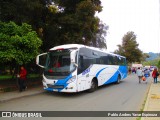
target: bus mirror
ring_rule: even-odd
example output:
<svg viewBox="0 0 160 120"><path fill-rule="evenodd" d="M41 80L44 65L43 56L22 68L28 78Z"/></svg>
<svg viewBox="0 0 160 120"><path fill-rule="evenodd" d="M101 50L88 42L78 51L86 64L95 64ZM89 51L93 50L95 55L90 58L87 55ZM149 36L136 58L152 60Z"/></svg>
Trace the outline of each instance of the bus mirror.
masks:
<svg viewBox="0 0 160 120"><path fill-rule="evenodd" d="M78 64L74 63L75 66L78 67Z"/></svg>
<svg viewBox="0 0 160 120"><path fill-rule="evenodd" d="M47 53L45 53L38 55L36 58L36 64L42 68L44 68L46 60L46 57Z"/></svg>

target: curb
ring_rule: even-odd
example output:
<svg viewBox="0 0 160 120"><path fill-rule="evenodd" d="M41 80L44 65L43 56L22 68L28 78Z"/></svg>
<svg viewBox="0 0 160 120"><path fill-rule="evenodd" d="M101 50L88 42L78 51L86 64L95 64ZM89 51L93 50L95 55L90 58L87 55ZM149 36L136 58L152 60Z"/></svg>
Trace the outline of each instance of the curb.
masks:
<svg viewBox="0 0 160 120"><path fill-rule="evenodd" d="M152 94L157 94L158 93L159 94L159 89L158 91L157 93L157 88L160 89L158 88L160 87L155 87L154 83L152 81L149 92L148 93L147 97L143 111L157 111L158 110L159 112L160 105L159 107L160 104L155 104L154 102L156 101L152 99ZM141 120L149 120L154 119L155 120L159 120L159 118L155 117L157 118L153 117L148 117L150 118L145 117L141 117ZM158 86L159 83L160 86L160 84L159 80L157 85ZM159 97L158 99L160 99Z"/></svg>
<svg viewBox="0 0 160 120"><path fill-rule="evenodd" d="M31 94L20 96L15 97L11 98L5 99L0 100L0 103L8 102L9 101L23 98L36 95L40 94L46 91L42 91L40 92L39 92Z"/></svg>
<svg viewBox="0 0 160 120"><path fill-rule="evenodd" d="M152 83L149 83L149 85L144 96L144 99L141 107L140 110L145 111L145 108L149 94L151 87Z"/></svg>
<svg viewBox="0 0 160 120"><path fill-rule="evenodd" d="M18 87L15 85L9 85L11 86L0 87L0 93L9 92L13 91L18 90Z"/></svg>
<svg viewBox="0 0 160 120"><path fill-rule="evenodd" d="M40 94L44 92L45 92L42 85L39 85L33 88L34 87L31 87L27 88L27 90L22 92L19 92L18 90L10 92L1 92L0 95L1 96L0 99L0 103L5 102L16 99L20 99L20 98L32 96Z"/></svg>

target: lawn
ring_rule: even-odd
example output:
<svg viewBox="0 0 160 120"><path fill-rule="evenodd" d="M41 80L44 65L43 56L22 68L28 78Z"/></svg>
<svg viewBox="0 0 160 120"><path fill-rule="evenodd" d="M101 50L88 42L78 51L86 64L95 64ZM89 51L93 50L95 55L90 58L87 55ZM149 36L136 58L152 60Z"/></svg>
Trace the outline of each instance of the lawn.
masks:
<svg viewBox="0 0 160 120"><path fill-rule="evenodd" d="M12 75L0 75L0 80L7 80L12 78ZM40 76L39 74L29 74L28 73L27 78L36 78ZM16 77L15 75L14 78Z"/></svg>

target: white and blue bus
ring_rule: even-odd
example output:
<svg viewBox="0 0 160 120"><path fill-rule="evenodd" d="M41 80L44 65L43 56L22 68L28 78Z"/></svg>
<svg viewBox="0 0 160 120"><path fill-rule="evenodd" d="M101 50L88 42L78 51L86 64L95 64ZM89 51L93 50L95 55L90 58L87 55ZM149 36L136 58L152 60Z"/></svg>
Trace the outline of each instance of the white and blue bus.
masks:
<svg viewBox="0 0 160 120"><path fill-rule="evenodd" d="M44 68L43 77L43 81L42 79L44 89L48 91L67 92L78 92L86 90L92 92L96 90L98 86L100 86L112 83L118 83L123 79L127 77L127 73L126 58L122 56L104 51L97 48L85 46L86 45L72 44L69 44L65 45L57 46L53 48L52 48L46 53L41 54L37 56L36 61L39 66ZM45 54L46 56L44 65L41 64L43 64L41 59Z"/></svg>

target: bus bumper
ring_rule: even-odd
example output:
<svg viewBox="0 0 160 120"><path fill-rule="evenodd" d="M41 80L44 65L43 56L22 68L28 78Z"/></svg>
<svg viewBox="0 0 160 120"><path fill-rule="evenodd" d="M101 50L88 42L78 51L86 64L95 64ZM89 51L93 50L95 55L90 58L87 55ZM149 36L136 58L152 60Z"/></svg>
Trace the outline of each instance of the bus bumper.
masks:
<svg viewBox="0 0 160 120"><path fill-rule="evenodd" d="M54 85L48 84L44 82L43 83L42 81L44 90L55 92L64 92L68 93L66 92L73 93L78 92L77 88L75 83L71 83L69 84L65 87L62 85Z"/></svg>

